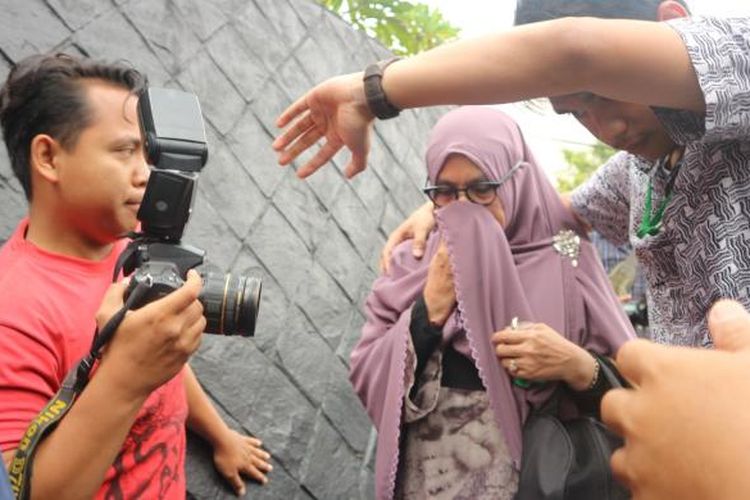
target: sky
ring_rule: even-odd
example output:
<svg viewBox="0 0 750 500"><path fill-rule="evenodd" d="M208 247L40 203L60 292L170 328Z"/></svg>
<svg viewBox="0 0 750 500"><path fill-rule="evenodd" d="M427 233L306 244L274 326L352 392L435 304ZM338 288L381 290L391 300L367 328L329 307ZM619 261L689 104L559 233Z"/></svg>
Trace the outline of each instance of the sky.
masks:
<svg viewBox="0 0 750 500"><path fill-rule="evenodd" d="M499 106L518 121L531 147L540 163L551 176L565 166L562 150L584 148L596 140L570 116L556 116L552 111L542 112L532 111L522 103ZM477 36L491 31L512 26L515 7L515 0L420 0L419 1L438 8L451 23L461 28L463 37ZM686 0L694 15L712 15L725 17L736 16L750 16L750 0Z"/></svg>

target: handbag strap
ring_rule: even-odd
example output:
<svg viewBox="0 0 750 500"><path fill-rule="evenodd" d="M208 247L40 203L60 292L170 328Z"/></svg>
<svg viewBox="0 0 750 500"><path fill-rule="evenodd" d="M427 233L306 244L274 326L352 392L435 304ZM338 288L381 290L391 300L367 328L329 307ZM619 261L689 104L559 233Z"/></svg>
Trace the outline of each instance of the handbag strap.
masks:
<svg viewBox="0 0 750 500"><path fill-rule="evenodd" d="M631 386L621 374L614 364L611 358L589 351L595 358L600 365L599 376L604 378L611 388L630 388Z"/></svg>

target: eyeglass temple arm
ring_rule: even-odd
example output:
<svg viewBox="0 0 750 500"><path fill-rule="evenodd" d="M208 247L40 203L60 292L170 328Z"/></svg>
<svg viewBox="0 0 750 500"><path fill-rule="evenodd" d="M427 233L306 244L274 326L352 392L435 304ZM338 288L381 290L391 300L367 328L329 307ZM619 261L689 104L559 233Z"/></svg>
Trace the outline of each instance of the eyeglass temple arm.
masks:
<svg viewBox="0 0 750 500"><path fill-rule="evenodd" d="M510 170L497 181L498 187L508 180L518 170L529 163L523 160L519 160ZM423 187L423 191L434 186L430 185L429 175L425 181L425 186Z"/></svg>
<svg viewBox="0 0 750 500"><path fill-rule="evenodd" d="M520 160L504 175L498 180L498 184L501 185L507 181L508 179L512 177L515 172L527 164L527 162L523 160Z"/></svg>

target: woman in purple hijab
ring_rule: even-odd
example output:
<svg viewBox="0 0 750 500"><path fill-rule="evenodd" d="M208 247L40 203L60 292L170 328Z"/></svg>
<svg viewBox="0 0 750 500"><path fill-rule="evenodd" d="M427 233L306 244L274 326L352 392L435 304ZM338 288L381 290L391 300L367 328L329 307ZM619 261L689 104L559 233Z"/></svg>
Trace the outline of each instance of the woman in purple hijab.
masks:
<svg viewBox="0 0 750 500"><path fill-rule="evenodd" d="M578 223L569 214L531 154L515 122L498 110L479 107L463 107L446 114L432 130L427 151L428 194L435 205L437 226L428 239L424 258L417 260L411 254L409 240L395 249L389 273L378 278L366 303L367 324L351 356L351 381L378 431L376 463L376 495L378 499L409 498L511 499L516 491L521 451L521 428L530 408L544 401L558 382L567 386L573 400L597 400L606 389L594 355L613 356L621 344L634 336L595 252Z"/></svg>

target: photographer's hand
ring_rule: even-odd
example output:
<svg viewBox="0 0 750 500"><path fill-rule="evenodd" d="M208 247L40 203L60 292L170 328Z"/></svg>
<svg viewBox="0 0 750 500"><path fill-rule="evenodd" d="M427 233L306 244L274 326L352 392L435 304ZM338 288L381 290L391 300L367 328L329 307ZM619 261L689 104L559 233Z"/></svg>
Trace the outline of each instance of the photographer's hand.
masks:
<svg viewBox="0 0 750 500"><path fill-rule="evenodd" d="M244 435L228 428L227 433L221 441L214 446L214 463L217 470L232 486L236 493L242 497L245 493L245 485L242 476L248 476L264 485L269 481L265 473L272 471L272 466L268 461L271 455L262 449L262 442L256 438Z"/></svg>
<svg viewBox="0 0 750 500"><path fill-rule="evenodd" d="M138 395L149 394L155 389L172 378L182 369L189 357L198 347L206 324L202 306L198 299L202 284L200 276L194 271L190 271L184 285L166 296L127 314L104 353L99 371L105 370L112 378L112 382ZM122 304L122 293L126 285L116 285L108 292L97 316L97 321L101 326Z"/></svg>
<svg viewBox="0 0 750 500"><path fill-rule="evenodd" d="M272 467L268 461L271 455L261 448L261 441L253 437L243 435L229 428L223 421L199 383L191 368L186 366L184 382L188 401L188 414L187 425L190 430L198 434L212 445L214 453L214 464L217 470L231 485L238 496L244 496L246 491L245 482L242 476L248 476L265 485L268 480L265 474L271 471Z"/></svg>

